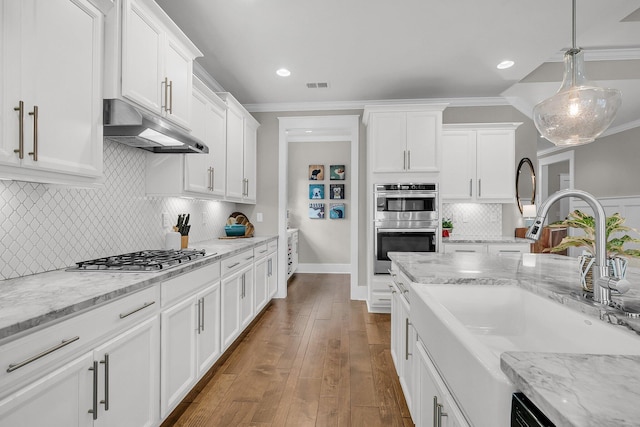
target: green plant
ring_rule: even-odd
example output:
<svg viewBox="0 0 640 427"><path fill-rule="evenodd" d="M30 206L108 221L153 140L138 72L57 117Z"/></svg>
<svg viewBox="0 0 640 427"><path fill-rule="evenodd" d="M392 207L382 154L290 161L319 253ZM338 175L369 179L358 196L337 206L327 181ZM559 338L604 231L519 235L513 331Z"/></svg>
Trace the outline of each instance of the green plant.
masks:
<svg viewBox="0 0 640 427"><path fill-rule="evenodd" d="M571 247L585 247L593 256L595 253L595 218L578 210L569 213L565 220L548 225L553 228L566 227L576 228L583 230L585 234L580 236L566 236L557 246L544 250L552 252L559 252ZM623 246L627 243L640 243L640 239L632 237L626 234L620 237L611 237L613 233L632 231L637 233L638 231L630 227L623 225L625 219L621 217L619 213L616 213L606 218L606 229L605 233L607 256L611 258L617 255L623 255L633 257L640 257L640 250L636 249L624 249Z"/></svg>
<svg viewBox="0 0 640 427"><path fill-rule="evenodd" d="M442 221L442 225L443 229L451 229L452 231L453 227L454 229L452 220L448 218L443 218Z"/></svg>

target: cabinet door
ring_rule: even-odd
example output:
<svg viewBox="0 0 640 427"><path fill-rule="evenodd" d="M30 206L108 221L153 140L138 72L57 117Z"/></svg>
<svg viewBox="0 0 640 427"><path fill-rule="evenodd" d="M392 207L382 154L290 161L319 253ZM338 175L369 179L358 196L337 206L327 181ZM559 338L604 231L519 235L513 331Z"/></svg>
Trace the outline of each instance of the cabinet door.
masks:
<svg viewBox="0 0 640 427"><path fill-rule="evenodd" d="M398 376L401 376L402 366L400 363L401 345L400 338L402 334L402 326L399 297L398 289L392 288L391 305L391 323L390 340L391 342L390 347L390 351Z"/></svg>
<svg viewBox="0 0 640 427"><path fill-rule="evenodd" d="M167 35L165 55L165 75L169 82L168 99L164 99L165 105L166 117L170 120L183 127L189 129L190 127L190 113L192 81L192 61L189 55L173 40Z"/></svg>
<svg viewBox="0 0 640 427"><path fill-rule="evenodd" d="M221 284L221 317L222 349L224 351L231 345L240 332L240 305L242 286L242 272L238 272L222 279Z"/></svg>
<svg viewBox="0 0 640 427"><path fill-rule="evenodd" d="M211 170L214 153L209 145L210 152L207 154L185 154L184 186L186 191L199 193L209 195L211 191ZM207 127L209 118L209 103L205 96L198 91L194 90L191 97L192 109L192 132L193 136L200 139L208 145Z"/></svg>
<svg viewBox="0 0 640 427"><path fill-rule="evenodd" d="M213 169L212 173L213 177L212 188L211 193L220 197L224 197L225 193L226 177L226 154L227 150L226 145L226 110L212 103L208 104L208 112L206 120L206 143L210 151L209 156L210 164Z"/></svg>
<svg viewBox="0 0 640 427"><path fill-rule="evenodd" d="M256 203L256 172L257 164L256 160L257 154L257 129L245 119L244 136L244 162L243 166L245 183L244 194L244 203Z"/></svg>
<svg viewBox="0 0 640 427"><path fill-rule="evenodd" d="M264 258L255 262L255 313L259 313L267 303L269 295L269 288L268 290L269 282L269 258Z"/></svg>
<svg viewBox="0 0 640 427"><path fill-rule="evenodd" d="M376 173L381 172L400 172L406 170L406 142L407 136L406 113L402 112L397 112L393 113L376 113L372 114L370 136L372 155L372 172Z"/></svg>
<svg viewBox="0 0 640 427"><path fill-rule="evenodd" d="M476 158L475 131L447 131L442 133L442 156L441 189L443 200L472 200L475 194Z"/></svg>
<svg viewBox="0 0 640 427"><path fill-rule="evenodd" d="M92 353L88 353L30 384L24 388L0 401L0 427L29 426L60 426L69 427L90 426L92 422L92 415L88 411L92 408L93 372L89 370L93 365Z"/></svg>
<svg viewBox="0 0 640 427"><path fill-rule="evenodd" d="M165 417L180 401L189 390L196 378L196 355L197 303L195 297L177 304L161 313L161 416Z"/></svg>
<svg viewBox="0 0 640 427"><path fill-rule="evenodd" d="M198 376L204 374L215 362L221 354L220 317L220 282L206 289L197 296L200 306L198 315L200 315L197 340L198 368Z"/></svg>
<svg viewBox="0 0 640 427"><path fill-rule="evenodd" d="M244 149L244 119L241 112L231 104L227 112L227 134L226 138L227 154L227 170L226 195L228 199L241 201L243 197L244 179L243 165Z"/></svg>
<svg viewBox="0 0 640 427"><path fill-rule="evenodd" d="M477 130L477 199L482 200L492 200L510 202L515 202L515 132L511 130Z"/></svg>
<svg viewBox="0 0 640 427"><path fill-rule="evenodd" d="M163 60L162 53L164 42L164 35L159 24L152 19L149 14L135 0L124 0L123 9L122 48L122 95L127 98L159 114L162 112L162 98L161 93L164 89L162 83L165 77L161 66Z"/></svg>
<svg viewBox="0 0 640 427"><path fill-rule="evenodd" d="M243 281L240 305L240 329L242 330L254 319L254 301L255 283L253 267L253 262L252 264L243 270Z"/></svg>
<svg viewBox="0 0 640 427"><path fill-rule="evenodd" d="M268 295L267 302L276 294L277 290L278 283L277 276L277 252L268 256L267 267L267 281L268 279L267 289Z"/></svg>
<svg viewBox="0 0 640 427"><path fill-rule="evenodd" d="M22 75L22 63L21 54L26 53L22 48L22 33L21 10L23 6L23 1L9 0L1 0L0 5L0 73L3 77L0 81L0 164L17 166L21 163L18 154L13 151L19 148L19 113L13 109L18 107L21 99Z"/></svg>
<svg viewBox="0 0 640 427"><path fill-rule="evenodd" d="M487 253L487 244L459 243L448 243L443 245L444 249L444 253Z"/></svg>
<svg viewBox="0 0 640 427"><path fill-rule="evenodd" d="M438 126L440 113L428 112L408 112L406 115L406 136L407 162L406 167L408 171L417 172L430 172L439 170L438 159L439 154L438 149L439 128Z"/></svg>
<svg viewBox="0 0 640 427"><path fill-rule="evenodd" d="M160 358L160 321L158 316L154 316L129 330L96 349L94 353L95 359L100 362L99 374L99 412L95 426L110 426L114 427L127 426L135 427L140 426L152 426L158 424L159 410L159 379L158 375Z"/></svg>

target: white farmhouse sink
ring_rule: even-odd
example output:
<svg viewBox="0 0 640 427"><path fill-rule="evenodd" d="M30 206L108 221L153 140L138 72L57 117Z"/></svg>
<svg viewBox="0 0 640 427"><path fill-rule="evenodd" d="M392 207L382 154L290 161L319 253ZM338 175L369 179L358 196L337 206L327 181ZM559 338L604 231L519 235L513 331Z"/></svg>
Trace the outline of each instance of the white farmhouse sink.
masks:
<svg viewBox="0 0 640 427"><path fill-rule="evenodd" d="M620 328L583 314L550 300L514 286L446 285L414 285L410 294L411 310L414 326L450 390L471 422L476 427L509 426L510 400L515 388L500 368L500 354L506 351L524 351L562 353L619 354L640 355L640 338Z"/></svg>

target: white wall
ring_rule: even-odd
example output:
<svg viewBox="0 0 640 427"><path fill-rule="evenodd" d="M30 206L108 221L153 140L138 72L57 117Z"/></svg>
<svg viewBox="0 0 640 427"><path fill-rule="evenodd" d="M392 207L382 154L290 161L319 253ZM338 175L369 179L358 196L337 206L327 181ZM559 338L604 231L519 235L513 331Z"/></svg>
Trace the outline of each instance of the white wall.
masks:
<svg viewBox="0 0 640 427"><path fill-rule="evenodd" d="M163 247L165 230L162 226L161 214L166 211L175 221L179 213L191 213L190 247L197 247L197 242L216 238L224 234L224 225L228 216L237 209L236 204L175 198L154 198L145 196L145 155L154 155L145 151L109 141L104 141L104 187L95 189L57 188L42 184L14 181L0 181L0 279L7 279L71 266L80 261L145 249L158 249ZM209 218L208 224L202 225L202 212L206 212Z"/></svg>
<svg viewBox="0 0 640 427"><path fill-rule="evenodd" d="M289 142L288 190L288 205L291 228L299 228L299 264L350 264L350 229L352 218L350 211L349 200L330 200L330 184L345 184L345 197L349 197L351 189L351 181L350 142ZM310 203L325 203L325 219L310 219L308 211ZM331 203L344 203L346 208L346 219L330 219L329 211ZM330 180L329 172L330 165L344 164L346 168L345 180ZM324 180L320 181L308 180L309 165L324 165ZM323 184L325 188L324 199L309 199L309 184ZM305 266L300 266L302 271Z"/></svg>

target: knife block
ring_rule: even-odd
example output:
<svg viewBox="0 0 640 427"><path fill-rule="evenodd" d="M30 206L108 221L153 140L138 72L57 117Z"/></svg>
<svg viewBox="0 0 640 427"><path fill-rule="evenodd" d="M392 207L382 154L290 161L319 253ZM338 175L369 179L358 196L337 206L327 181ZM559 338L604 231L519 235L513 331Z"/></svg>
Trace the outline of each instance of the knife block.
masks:
<svg viewBox="0 0 640 427"><path fill-rule="evenodd" d="M185 249L188 248L189 240L189 236L187 235L183 236L181 236L181 249Z"/></svg>

